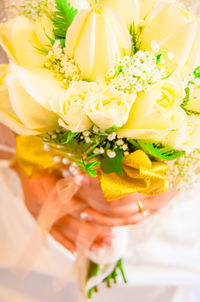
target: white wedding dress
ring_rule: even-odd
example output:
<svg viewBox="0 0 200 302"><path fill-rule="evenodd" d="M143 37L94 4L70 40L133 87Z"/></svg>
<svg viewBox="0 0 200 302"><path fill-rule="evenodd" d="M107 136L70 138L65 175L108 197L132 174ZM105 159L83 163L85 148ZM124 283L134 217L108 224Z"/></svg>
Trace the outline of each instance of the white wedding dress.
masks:
<svg viewBox="0 0 200 302"><path fill-rule="evenodd" d="M199 302L200 298L200 178L198 183L193 186L191 190L180 194L163 210L140 225L130 227L128 248L125 258L125 268L128 279L128 286L119 285L108 290L103 287L98 295L94 297L94 302L118 302L123 300L127 302ZM34 220L25 207L23 200L23 194L19 179L15 172L8 168L3 161L0 165L0 302L78 302L78 297L75 291L75 287L67 285L63 291L56 293L51 286L52 281L63 277L73 267L74 259L70 254L49 236L49 249L44 248L28 277L23 282L8 271L13 268L27 243L34 226ZM197 11L200 7L200 0L184 0L187 5L191 4Z"/></svg>

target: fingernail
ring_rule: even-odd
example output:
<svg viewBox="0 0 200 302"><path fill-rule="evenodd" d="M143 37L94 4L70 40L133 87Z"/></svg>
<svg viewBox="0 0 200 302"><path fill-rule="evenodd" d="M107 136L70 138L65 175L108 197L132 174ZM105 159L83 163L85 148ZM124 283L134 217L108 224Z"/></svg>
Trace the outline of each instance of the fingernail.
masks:
<svg viewBox="0 0 200 302"><path fill-rule="evenodd" d="M100 248L96 246L95 246L91 249L93 250L91 251L99 256L103 255L105 253L105 249L104 248Z"/></svg>
<svg viewBox="0 0 200 302"><path fill-rule="evenodd" d="M84 178L84 176L79 174L79 176L78 174L75 178L75 181L78 186L82 186Z"/></svg>
<svg viewBox="0 0 200 302"><path fill-rule="evenodd" d="M76 257L77 257L77 251L73 251L75 250L71 251L72 255Z"/></svg>
<svg viewBox="0 0 200 302"><path fill-rule="evenodd" d="M85 221L89 221L89 222L93 220L92 217L87 213L83 212L80 214L80 218Z"/></svg>
<svg viewBox="0 0 200 302"><path fill-rule="evenodd" d="M144 217L145 217L149 216L150 212L151 211L147 210L142 213Z"/></svg>
<svg viewBox="0 0 200 302"><path fill-rule="evenodd" d="M110 246L112 243L112 238L107 237L107 239L106 237L103 241L105 244Z"/></svg>

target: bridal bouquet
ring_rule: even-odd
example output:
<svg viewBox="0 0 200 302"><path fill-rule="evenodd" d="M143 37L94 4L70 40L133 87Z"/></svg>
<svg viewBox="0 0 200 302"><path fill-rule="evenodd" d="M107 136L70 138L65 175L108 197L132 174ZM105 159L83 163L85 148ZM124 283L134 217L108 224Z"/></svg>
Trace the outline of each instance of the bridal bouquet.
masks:
<svg viewBox="0 0 200 302"><path fill-rule="evenodd" d="M196 171L199 165L200 150L200 19L174 1L144 0L101 0L97 1L77 0L41 0L35 1L27 0L22 4L16 2L13 6L18 16L0 24L0 42L8 56L10 64L0 66L0 121L12 129L16 134L17 161L29 177L36 176L45 168L51 173L61 174L62 178L57 187L57 192L69 202L82 185L83 176L87 174L92 178L98 178L100 189L106 201L111 202L133 193L148 195L160 194L173 186L181 190L189 186L195 181ZM126 282L121 259L126 251L127 235L126 228L117 229L118 234L115 249L119 249L117 255L95 255L90 251L79 250L86 256L84 284L90 299L99 282L105 279L110 287L111 280L116 281L118 268ZM58 205L54 213L46 213L42 231L49 231L63 203ZM138 202L142 213L142 204Z"/></svg>

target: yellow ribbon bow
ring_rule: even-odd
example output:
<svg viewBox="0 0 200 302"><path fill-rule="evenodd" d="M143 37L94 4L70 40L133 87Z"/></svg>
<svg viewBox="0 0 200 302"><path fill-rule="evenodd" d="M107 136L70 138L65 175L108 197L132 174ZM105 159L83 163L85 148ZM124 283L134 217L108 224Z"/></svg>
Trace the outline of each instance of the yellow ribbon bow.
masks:
<svg viewBox="0 0 200 302"><path fill-rule="evenodd" d="M39 176L41 171L47 169L53 169L57 167L58 165L54 160L55 156L59 156L64 153L54 150L49 151L51 152L46 152L44 149L44 144L41 138L40 138L36 136L17 136L16 141L16 157L17 161L20 166L29 177L32 177Z"/></svg>
<svg viewBox="0 0 200 302"><path fill-rule="evenodd" d="M162 162L152 162L145 152L138 150L123 158L123 166L124 176L116 173L106 174L102 172L100 177L101 185L104 196L107 201L112 201L123 197L127 195L135 192L147 195L151 195L163 193L165 191L166 191L169 185L168 181L166 177L166 173L170 167L166 163Z"/></svg>

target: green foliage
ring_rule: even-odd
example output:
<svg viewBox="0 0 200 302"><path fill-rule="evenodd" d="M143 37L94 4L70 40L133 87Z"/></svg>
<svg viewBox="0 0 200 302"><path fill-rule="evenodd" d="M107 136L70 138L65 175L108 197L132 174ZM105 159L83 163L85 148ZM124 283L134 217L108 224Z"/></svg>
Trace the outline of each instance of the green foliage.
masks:
<svg viewBox="0 0 200 302"><path fill-rule="evenodd" d="M162 54L158 54L156 57L156 64L159 64L161 60Z"/></svg>
<svg viewBox="0 0 200 302"><path fill-rule="evenodd" d="M145 153L154 158L160 160L166 160L168 161L176 159L184 155L186 151L182 151L176 150L169 146L165 147L160 144L157 144L155 143L142 140L129 140L129 142L133 145L136 150L138 149L142 149Z"/></svg>
<svg viewBox="0 0 200 302"><path fill-rule="evenodd" d="M116 131L121 127L114 125L113 126L107 129L106 132L106 133L110 134Z"/></svg>
<svg viewBox="0 0 200 302"><path fill-rule="evenodd" d="M130 34L132 38L131 41L132 39L132 43L131 56L132 56L139 51L141 44L140 35L141 37L141 28L140 28L137 30L136 31L135 23L133 22L130 27Z"/></svg>
<svg viewBox="0 0 200 302"><path fill-rule="evenodd" d="M188 115L200 115L200 112L186 108L187 104L188 105L190 101L190 88L188 87L186 87L185 90L186 95L184 99L182 105L181 103L181 107L187 114ZM199 68L199 78L200 76L200 66Z"/></svg>
<svg viewBox="0 0 200 302"><path fill-rule="evenodd" d="M200 64L194 71L193 73L196 78L200 78Z"/></svg>
<svg viewBox="0 0 200 302"><path fill-rule="evenodd" d="M70 3L65 0L55 0L55 7L56 9L53 21L54 26L54 30L55 38L58 39L65 39L66 33L69 27L73 21L77 13L77 9L74 9L71 5Z"/></svg>
<svg viewBox="0 0 200 302"><path fill-rule="evenodd" d="M186 95L184 99L182 105L181 103L181 108L185 110L185 108L188 104L190 100L190 88L188 87L185 88L185 93Z"/></svg>
<svg viewBox="0 0 200 302"><path fill-rule="evenodd" d="M123 156L123 152L122 150L118 148L119 149L115 149L116 156L113 158L107 157L109 156L105 153L102 158L101 163L101 168L103 172L108 174L113 173L117 173L123 175L122 162Z"/></svg>
<svg viewBox="0 0 200 302"><path fill-rule="evenodd" d="M63 145L67 144L79 135L79 133L69 131L65 133L67 134L66 141L62 143Z"/></svg>
<svg viewBox="0 0 200 302"><path fill-rule="evenodd" d="M116 264L112 273L106 277L106 278L102 281L106 283L108 288L111 288L112 284L111 283L112 280L114 284L117 284L118 269L120 272L122 277L125 284L127 283L127 280L124 271L122 259L120 259ZM98 276L100 269L99 264L93 263L95 262L90 261L88 271L88 275L87 279L89 280L91 278ZM98 288L96 287L92 287L88 292L88 299L92 299L93 291L98 292Z"/></svg>
<svg viewBox="0 0 200 302"><path fill-rule="evenodd" d="M89 156L85 159L82 157L82 161L78 161L74 160L74 164L75 163L91 177L93 178L97 177L96 169L95 171L96 166L100 164L100 162L87 162L94 158L98 156L100 154L93 154Z"/></svg>

